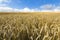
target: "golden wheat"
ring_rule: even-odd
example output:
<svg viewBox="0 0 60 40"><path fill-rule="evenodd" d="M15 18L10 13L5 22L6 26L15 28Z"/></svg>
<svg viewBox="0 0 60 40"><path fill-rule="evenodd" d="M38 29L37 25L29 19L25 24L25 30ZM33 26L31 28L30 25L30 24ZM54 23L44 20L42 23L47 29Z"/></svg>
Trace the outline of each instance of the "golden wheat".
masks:
<svg viewBox="0 0 60 40"><path fill-rule="evenodd" d="M55 13L47 14L48 13L43 14L45 13L37 14L39 13L33 14L34 13L30 14L16 14L12 15L14 14L10 15L12 14L8 15L7 14L5 15L0 15L0 40L60 40L60 14L58 13L53 14Z"/></svg>

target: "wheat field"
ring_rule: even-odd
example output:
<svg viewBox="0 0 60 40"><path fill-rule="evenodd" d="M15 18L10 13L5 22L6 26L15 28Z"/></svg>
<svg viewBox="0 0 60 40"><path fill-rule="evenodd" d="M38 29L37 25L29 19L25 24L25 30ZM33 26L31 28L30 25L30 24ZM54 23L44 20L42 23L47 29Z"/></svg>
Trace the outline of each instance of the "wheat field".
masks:
<svg viewBox="0 0 60 40"><path fill-rule="evenodd" d="M0 13L0 40L60 40L60 13L58 13L50 12L52 13L48 12L35 12L33 13Z"/></svg>

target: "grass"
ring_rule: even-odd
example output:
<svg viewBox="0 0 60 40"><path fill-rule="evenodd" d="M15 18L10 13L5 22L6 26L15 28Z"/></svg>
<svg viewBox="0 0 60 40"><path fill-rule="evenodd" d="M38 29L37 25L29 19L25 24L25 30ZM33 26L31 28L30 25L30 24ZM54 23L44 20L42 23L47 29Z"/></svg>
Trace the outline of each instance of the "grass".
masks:
<svg viewBox="0 0 60 40"><path fill-rule="evenodd" d="M52 13L48 12L47 13L45 12L38 12L34 13L36 12L32 13L28 12L30 13L15 13L11 12L13 13L0 13L0 40L60 40L60 14L58 13L50 12Z"/></svg>

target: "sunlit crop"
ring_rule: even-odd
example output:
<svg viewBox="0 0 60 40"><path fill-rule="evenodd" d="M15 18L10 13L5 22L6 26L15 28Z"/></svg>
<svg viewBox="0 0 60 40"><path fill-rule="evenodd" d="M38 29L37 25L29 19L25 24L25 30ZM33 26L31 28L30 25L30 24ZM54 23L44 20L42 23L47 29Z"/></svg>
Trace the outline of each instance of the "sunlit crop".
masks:
<svg viewBox="0 0 60 40"><path fill-rule="evenodd" d="M10 15L12 14L8 15L7 14L3 15L5 14L0 15L0 40L60 40L60 14L58 13L50 13L52 14L49 13L45 14L47 13L43 14L45 13L38 14L40 13L34 13L36 14L30 13L32 14L28 13L30 14L16 14Z"/></svg>

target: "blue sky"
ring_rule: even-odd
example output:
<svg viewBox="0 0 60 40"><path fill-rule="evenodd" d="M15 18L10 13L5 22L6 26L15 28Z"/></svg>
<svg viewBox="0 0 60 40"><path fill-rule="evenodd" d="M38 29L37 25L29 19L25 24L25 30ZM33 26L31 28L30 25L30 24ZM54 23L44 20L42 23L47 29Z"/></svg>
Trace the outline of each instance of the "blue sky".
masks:
<svg viewBox="0 0 60 40"><path fill-rule="evenodd" d="M9 4L10 7L17 8L22 8L26 7L33 8L39 8L40 6L48 4L57 5L57 6L60 5L60 0L12 0Z"/></svg>
<svg viewBox="0 0 60 40"><path fill-rule="evenodd" d="M6 11L4 10L6 9L10 11L13 9L14 10L18 10L16 11L21 10L19 11L23 10L21 11L26 11L30 10L28 11L33 10L31 11L35 10L39 10L37 11L42 10L59 10L60 8L60 0L0 0L0 11ZM1 9L2 9L3 10L1 10ZM9 9L10 9L11 10L9 10Z"/></svg>

